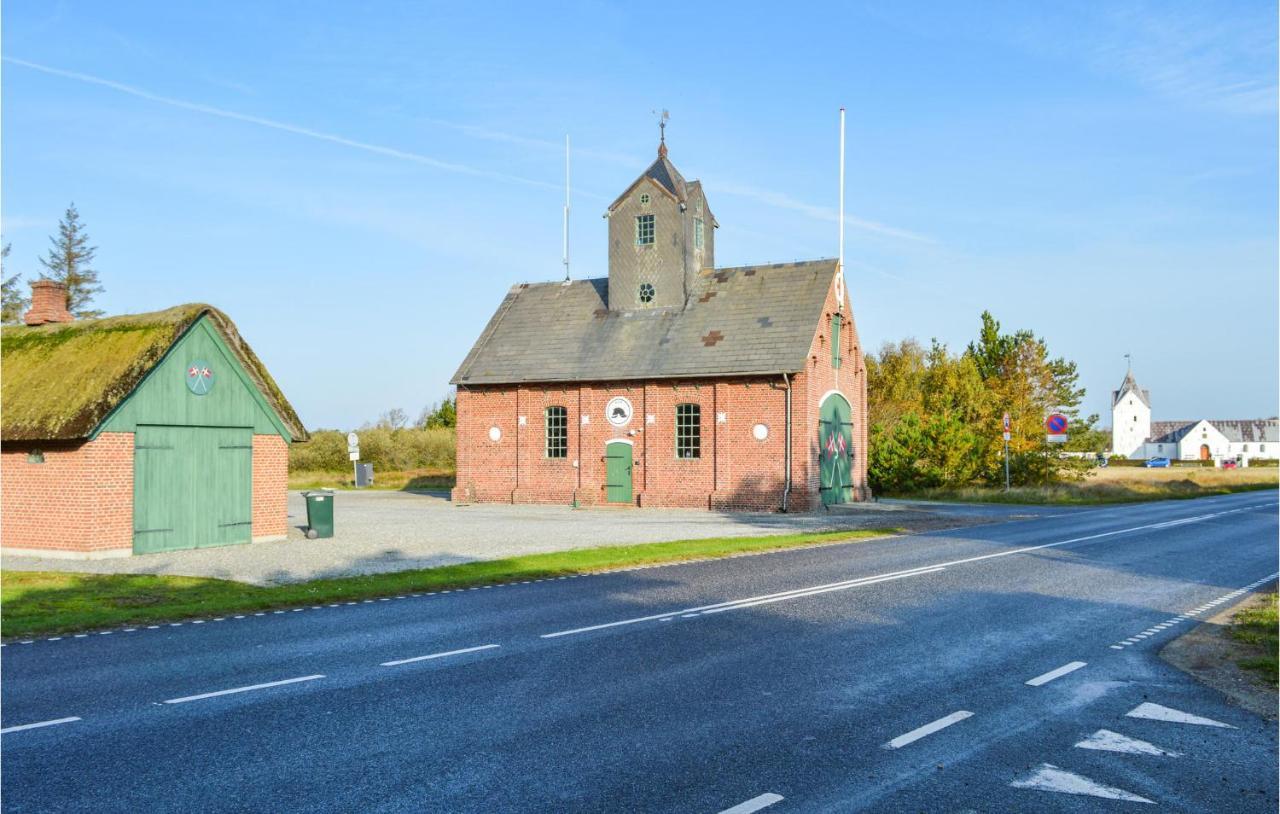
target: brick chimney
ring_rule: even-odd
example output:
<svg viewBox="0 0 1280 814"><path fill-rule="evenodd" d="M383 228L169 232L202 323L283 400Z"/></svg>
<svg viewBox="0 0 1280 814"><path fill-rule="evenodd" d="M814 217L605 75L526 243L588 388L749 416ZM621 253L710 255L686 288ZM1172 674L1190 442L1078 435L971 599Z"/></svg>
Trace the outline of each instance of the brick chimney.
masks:
<svg viewBox="0 0 1280 814"><path fill-rule="evenodd" d="M72 322L76 318L67 310L67 292L65 284L49 279L39 279L30 283L32 290L31 307L24 318L26 324L32 326L50 323L61 323Z"/></svg>

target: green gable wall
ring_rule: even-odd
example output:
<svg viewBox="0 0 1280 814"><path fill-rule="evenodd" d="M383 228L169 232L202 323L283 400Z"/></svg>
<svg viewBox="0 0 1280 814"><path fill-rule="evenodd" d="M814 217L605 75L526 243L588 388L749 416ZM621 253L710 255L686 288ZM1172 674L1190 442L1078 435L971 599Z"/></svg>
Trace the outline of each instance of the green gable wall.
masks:
<svg viewBox="0 0 1280 814"><path fill-rule="evenodd" d="M95 438L100 432L135 432L138 424L236 427L252 427L255 434L279 434L288 442L292 440L288 431L253 383L208 318L204 315L190 328L125 401L103 421L93 434ZM197 396L189 390L186 383L187 369L194 360L206 361L214 372L214 385L208 394Z"/></svg>

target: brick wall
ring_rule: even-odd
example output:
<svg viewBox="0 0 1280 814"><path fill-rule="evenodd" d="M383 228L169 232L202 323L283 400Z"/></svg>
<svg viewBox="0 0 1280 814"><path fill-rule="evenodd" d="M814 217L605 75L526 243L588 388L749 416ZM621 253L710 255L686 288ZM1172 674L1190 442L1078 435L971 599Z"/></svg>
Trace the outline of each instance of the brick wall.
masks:
<svg viewBox="0 0 1280 814"><path fill-rule="evenodd" d="M28 446L7 443L0 455L0 511L4 515L0 528L0 544L4 549L49 552L64 551L86 556L131 553L133 528L133 433L102 433L95 440L80 444L55 444ZM28 462L28 453L38 449L43 453L44 463Z"/></svg>
<svg viewBox="0 0 1280 814"><path fill-rule="evenodd" d="M821 321L810 349L806 370L795 376L793 442L793 492L796 510L821 508L819 445L819 417L823 396L836 390L848 400L853 428L852 476L854 500L867 500L872 496L867 485L868 417L865 358L850 306L845 309L840 335L842 363L838 370L831 365L831 317L838 311L834 285L827 296Z"/></svg>
<svg viewBox="0 0 1280 814"><path fill-rule="evenodd" d="M288 527L287 502L288 476L288 446L281 436L274 434L255 434L253 438L252 461L252 540L281 539L287 535Z"/></svg>
<svg viewBox="0 0 1280 814"><path fill-rule="evenodd" d="M459 501L547 503L591 505L606 502L605 446L611 438L633 442L633 499L640 506L773 510L780 508L784 483L783 454L785 392L781 377L704 381L659 381L460 389L458 396L458 482L453 497ZM700 405L700 458L676 457L676 405L685 403ZM568 416L568 452L565 458L547 457L546 409L565 406ZM607 403L618 395L632 402L632 421L625 427L614 427L605 417ZM756 423L768 427L767 438L758 441L752 434ZM490 427L499 428L500 440L490 439Z"/></svg>

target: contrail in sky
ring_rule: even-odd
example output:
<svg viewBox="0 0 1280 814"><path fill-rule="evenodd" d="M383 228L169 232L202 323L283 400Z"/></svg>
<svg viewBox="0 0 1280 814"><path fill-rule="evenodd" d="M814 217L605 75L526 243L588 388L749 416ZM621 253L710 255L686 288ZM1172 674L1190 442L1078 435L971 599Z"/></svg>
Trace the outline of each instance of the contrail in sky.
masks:
<svg viewBox="0 0 1280 814"><path fill-rule="evenodd" d="M161 95L134 86L87 74L58 68L4 55L1 61L51 75L103 87L141 99L181 109L254 125L410 162L447 172L560 191L562 185L442 160L418 153L361 141L276 120ZM838 218L830 209L800 202L786 195L749 187L722 185L721 192L754 199L776 208L795 211L817 220L834 221ZM846 214L846 223L855 228L911 241L932 243L930 238L905 230ZM515 135L445 122L436 122L454 128L476 138L534 145L559 145ZM605 196L579 189L578 194L585 197L607 200ZM597 154L604 159L619 160L616 156Z"/></svg>
<svg viewBox="0 0 1280 814"><path fill-rule="evenodd" d="M182 109L255 125L419 164L443 171L544 188L560 190L561 185L441 160L421 154L357 140L280 121L159 95L137 87L90 75L56 68L12 57L4 56L2 61L44 73L104 87L142 99Z"/></svg>

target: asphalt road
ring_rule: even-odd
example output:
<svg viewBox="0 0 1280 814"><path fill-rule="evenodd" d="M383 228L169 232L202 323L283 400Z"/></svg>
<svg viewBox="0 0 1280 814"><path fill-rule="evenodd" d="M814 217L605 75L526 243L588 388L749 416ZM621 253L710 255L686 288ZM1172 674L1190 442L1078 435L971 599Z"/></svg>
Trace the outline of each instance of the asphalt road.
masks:
<svg viewBox="0 0 1280 814"><path fill-rule="evenodd" d="M1164 643L1277 573L1277 497L1270 492L1100 509L914 536L526 584L304 609L6 645L3 650L0 789L4 811L557 812L1078 811L1276 811L1276 729L1164 664L1154 655Z"/></svg>

